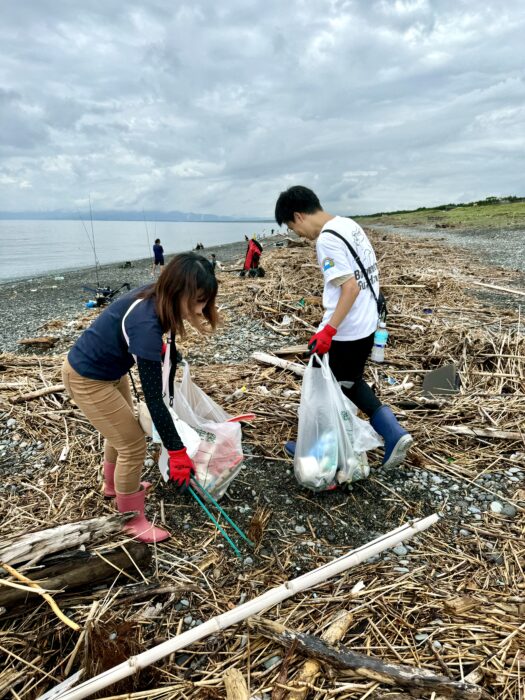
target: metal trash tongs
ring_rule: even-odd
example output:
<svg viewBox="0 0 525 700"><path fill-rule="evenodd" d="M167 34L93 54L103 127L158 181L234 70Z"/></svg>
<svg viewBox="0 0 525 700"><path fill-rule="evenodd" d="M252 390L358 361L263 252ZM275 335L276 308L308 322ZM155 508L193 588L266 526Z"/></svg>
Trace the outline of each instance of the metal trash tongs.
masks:
<svg viewBox="0 0 525 700"><path fill-rule="evenodd" d="M240 537L244 540L253 548L254 544L245 534L213 497L206 488L191 476L191 486L187 487L189 492L206 514L225 539L238 558L242 559L241 552L220 524L216 517L212 513L197 493L197 490L215 507L224 518L234 529Z"/></svg>

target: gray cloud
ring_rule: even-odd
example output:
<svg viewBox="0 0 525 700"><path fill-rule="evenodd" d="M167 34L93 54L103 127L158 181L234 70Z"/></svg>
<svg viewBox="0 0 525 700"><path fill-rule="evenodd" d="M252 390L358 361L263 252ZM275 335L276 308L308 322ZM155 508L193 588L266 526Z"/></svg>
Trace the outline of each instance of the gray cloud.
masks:
<svg viewBox="0 0 525 700"><path fill-rule="evenodd" d="M303 183L315 188L328 210L357 213L485 197L491 194L524 194L525 86L522 42L525 8L518 0L490 6L470 0L293 0L289 3L250 0L200 1L172 4L166 0L69 2L29 0L3 7L0 31L0 210L72 208L91 197L95 208L175 209L238 215L271 215L277 193L291 184Z"/></svg>

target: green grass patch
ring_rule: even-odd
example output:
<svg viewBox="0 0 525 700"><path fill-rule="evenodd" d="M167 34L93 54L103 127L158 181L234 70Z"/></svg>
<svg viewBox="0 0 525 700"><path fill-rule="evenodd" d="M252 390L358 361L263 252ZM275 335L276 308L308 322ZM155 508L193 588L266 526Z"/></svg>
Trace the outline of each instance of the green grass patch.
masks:
<svg viewBox="0 0 525 700"><path fill-rule="evenodd" d="M449 205L453 208L438 208L413 211L396 212L352 217L357 221L365 225L384 224L413 227L436 228L476 229L525 229L525 200L515 202L497 202L477 203L457 206Z"/></svg>

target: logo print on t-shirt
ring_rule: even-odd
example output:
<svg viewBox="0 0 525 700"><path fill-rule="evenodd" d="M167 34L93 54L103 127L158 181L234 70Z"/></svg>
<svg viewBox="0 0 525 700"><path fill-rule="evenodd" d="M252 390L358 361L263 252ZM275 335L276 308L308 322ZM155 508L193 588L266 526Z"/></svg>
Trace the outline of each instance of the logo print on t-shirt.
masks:
<svg viewBox="0 0 525 700"><path fill-rule="evenodd" d="M353 240L354 246L355 248L359 248L364 243L365 239L364 233L362 229L359 227L360 228L355 228L352 233Z"/></svg>
<svg viewBox="0 0 525 700"><path fill-rule="evenodd" d="M335 266L335 261L331 258L328 257L324 258L322 262L322 266L323 272L327 271L331 268Z"/></svg>

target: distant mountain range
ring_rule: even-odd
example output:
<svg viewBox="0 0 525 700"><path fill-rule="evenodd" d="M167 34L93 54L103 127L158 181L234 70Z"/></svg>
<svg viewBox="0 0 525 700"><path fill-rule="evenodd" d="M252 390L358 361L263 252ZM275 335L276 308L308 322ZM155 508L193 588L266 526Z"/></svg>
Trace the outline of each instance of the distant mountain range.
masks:
<svg viewBox="0 0 525 700"><path fill-rule="evenodd" d="M259 217L238 217L203 214L174 211L138 211L97 210L92 213L93 220L104 221L144 221L197 222L263 222L272 220ZM0 219L5 220L90 220L91 216L89 212L75 212L60 210L37 212L33 211L7 212L0 212Z"/></svg>

